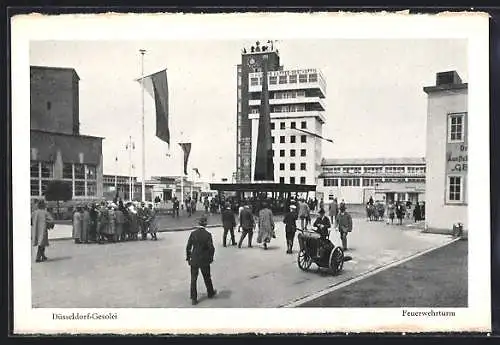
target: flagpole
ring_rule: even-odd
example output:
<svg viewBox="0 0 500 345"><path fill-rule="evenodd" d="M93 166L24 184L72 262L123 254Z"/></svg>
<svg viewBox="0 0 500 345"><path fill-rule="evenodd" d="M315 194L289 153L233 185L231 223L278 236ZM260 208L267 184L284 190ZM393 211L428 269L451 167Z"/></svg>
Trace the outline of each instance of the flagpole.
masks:
<svg viewBox="0 0 500 345"><path fill-rule="evenodd" d="M141 55L141 73L142 105L142 184L141 188L142 196L142 201L146 201L145 198L145 127L144 104L144 55L147 51L143 49L140 49L139 51Z"/></svg>

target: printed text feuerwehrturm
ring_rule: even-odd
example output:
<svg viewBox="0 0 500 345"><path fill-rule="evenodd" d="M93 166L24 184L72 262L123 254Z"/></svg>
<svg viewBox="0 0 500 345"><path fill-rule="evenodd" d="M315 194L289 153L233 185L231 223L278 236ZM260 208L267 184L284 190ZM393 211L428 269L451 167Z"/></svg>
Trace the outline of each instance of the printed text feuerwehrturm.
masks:
<svg viewBox="0 0 500 345"><path fill-rule="evenodd" d="M413 311L403 310L402 312L402 316L413 317L451 317L455 316L455 312L453 311L439 311L441 310L436 311L431 309L430 311Z"/></svg>

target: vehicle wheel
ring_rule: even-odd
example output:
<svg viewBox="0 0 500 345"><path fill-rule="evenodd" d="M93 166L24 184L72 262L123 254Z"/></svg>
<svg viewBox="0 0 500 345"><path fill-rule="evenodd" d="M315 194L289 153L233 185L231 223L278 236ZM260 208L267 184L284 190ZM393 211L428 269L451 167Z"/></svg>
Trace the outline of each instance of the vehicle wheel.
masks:
<svg viewBox="0 0 500 345"><path fill-rule="evenodd" d="M311 266L312 262L312 258L306 254L305 250L300 250L297 260L298 265L301 270L306 271Z"/></svg>
<svg viewBox="0 0 500 345"><path fill-rule="evenodd" d="M343 250L339 247L335 247L331 252L329 260L329 267L334 275L339 273L342 270L344 261L344 254Z"/></svg>

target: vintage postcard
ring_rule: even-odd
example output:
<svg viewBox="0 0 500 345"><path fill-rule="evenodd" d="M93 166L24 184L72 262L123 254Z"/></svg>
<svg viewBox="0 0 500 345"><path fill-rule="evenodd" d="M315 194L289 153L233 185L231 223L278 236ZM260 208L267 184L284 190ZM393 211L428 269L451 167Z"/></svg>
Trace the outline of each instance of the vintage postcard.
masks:
<svg viewBox="0 0 500 345"><path fill-rule="evenodd" d="M488 15L472 12L414 16L404 13L298 13L42 15L25 15L12 17L12 96L14 327L18 334L123 334L371 332L490 332L489 116Z"/></svg>

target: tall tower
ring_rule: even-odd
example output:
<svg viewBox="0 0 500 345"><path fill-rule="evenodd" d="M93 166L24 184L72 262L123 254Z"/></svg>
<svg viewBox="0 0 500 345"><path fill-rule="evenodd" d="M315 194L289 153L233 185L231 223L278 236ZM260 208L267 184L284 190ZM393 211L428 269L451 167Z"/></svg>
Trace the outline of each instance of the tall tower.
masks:
<svg viewBox="0 0 500 345"><path fill-rule="evenodd" d="M262 46L257 41L256 44L248 49L243 49L241 57L242 57L241 63L237 67L237 136L236 159L236 182L251 182L252 178L252 124L249 115L250 110L249 101L260 96L260 92L249 92L249 73L263 72L263 63L266 62L267 71L278 71L280 68L278 51L274 47L272 43L268 46Z"/></svg>

